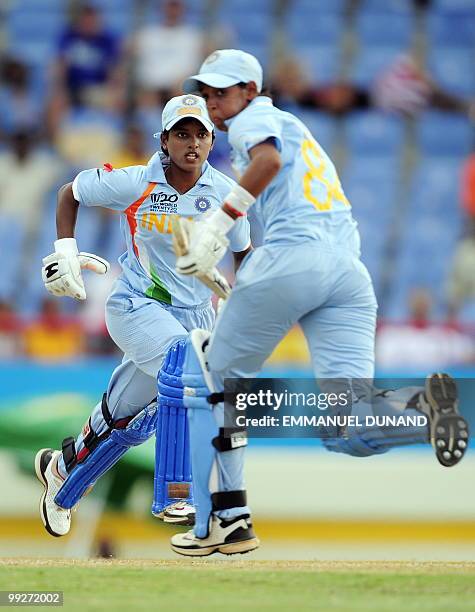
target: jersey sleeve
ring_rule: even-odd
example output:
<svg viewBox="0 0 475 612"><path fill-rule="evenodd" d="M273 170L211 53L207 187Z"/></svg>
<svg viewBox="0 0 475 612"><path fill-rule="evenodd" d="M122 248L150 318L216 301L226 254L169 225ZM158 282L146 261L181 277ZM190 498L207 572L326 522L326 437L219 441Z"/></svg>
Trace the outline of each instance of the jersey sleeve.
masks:
<svg viewBox="0 0 475 612"><path fill-rule="evenodd" d="M231 147L243 155L247 157L249 150L255 146L266 141L273 142L279 152L282 151L282 127L277 118L264 113L261 110L251 115L244 113L246 115L245 119L238 118L230 127L228 136Z"/></svg>
<svg viewBox="0 0 475 612"><path fill-rule="evenodd" d="M234 252L240 252L246 250L251 245L250 232L250 226L246 215L237 219L229 233L228 237L230 242L230 249Z"/></svg>
<svg viewBox="0 0 475 612"><path fill-rule="evenodd" d="M130 167L109 171L102 169L91 169L80 172L74 180L72 186L74 198L83 206L99 206L115 210L122 211L126 209L140 196L143 189L143 183L140 179L140 167Z"/></svg>

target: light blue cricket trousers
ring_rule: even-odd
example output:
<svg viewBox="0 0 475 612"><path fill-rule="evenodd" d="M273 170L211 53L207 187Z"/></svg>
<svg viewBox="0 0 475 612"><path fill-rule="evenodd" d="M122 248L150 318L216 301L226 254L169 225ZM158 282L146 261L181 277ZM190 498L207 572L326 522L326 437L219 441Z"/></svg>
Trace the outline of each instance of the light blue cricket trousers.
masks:
<svg viewBox="0 0 475 612"><path fill-rule="evenodd" d="M136 415L157 397L157 376L164 357L170 347L182 338L186 337L193 328L211 329L214 322L215 314L210 302L194 308L182 308L168 305L135 292L121 276L116 282L113 290L106 303L106 324L111 337L124 354L122 362L113 372L107 390L107 401L110 414L114 420ZM107 429L99 402L95 407L91 415L92 428L99 435ZM76 441L76 453L83 449L83 435L81 431ZM59 468L63 475L67 475L62 457L59 462Z"/></svg>
<svg viewBox="0 0 475 612"><path fill-rule="evenodd" d="M314 241L295 245L263 245L246 257L237 274L237 281L232 293L217 319L211 338L207 358L217 389L222 389L224 378L255 377L275 347L293 325L298 323L304 332L310 351L316 379L374 379L374 346L377 304L370 276L365 266L354 252ZM244 447L225 453L218 453L219 490L224 491L244 489L243 473ZM226 519L249 511L248 506L219 512ZM215 417L219 426L223 426L223 404L215 406Z"/></svg>

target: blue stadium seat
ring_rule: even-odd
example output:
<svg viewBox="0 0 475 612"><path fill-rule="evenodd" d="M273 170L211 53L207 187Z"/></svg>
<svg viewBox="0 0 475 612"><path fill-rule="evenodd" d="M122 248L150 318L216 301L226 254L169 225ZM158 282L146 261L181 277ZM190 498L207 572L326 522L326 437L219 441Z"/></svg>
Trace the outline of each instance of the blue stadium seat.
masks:
<svg viewBox="0 0 475 612"><path fill-rule="evenodd" d="M362 44L367 45L390 46L405 49L411 45L414 28L414 21L410 16L404 15L385 13L363 13L359 14L356 20L356 32L359 40Z"/></svg>
<svg viewBox="0 0 475 612"><path fill-rule="evenodd" d="M18 279L23 261L21 257L17 256L8 257L8 254L18 254L24 251L23 245L25 237L25 231L23 225L13 217L7 217L0 214L0 243L2 246L2 252L7 254L8 260L2 267L2 273L0 276L0 300L11 301L18 291Z"/></svg>
<svg viewBox="0 0 475 612"><path fill-rule="evenodd" d="M254 0L221 0L218 7L218 12L219 14L243 12L247 13L248 20L250 14L254 15L254 13L273 13L275 6L275 0L259 0L259 3ZM194 0L190 0L192 3Z"/></svg>
<svg viewBox="0 0 475 612"><path fill-rule="evenodd" d="M16 0L9 9L16 11L30 10L31 11L39 11L37 13L58 11L59 12L65 10L65 4L64 0Z"/></svg>
<svg viewBox="0 0 475 612"><path fill-rule="evenodd" d="M400 150L404 140L404 125L402 121L396 117L375 111L367 111L365 112L355 112L349 115L345 122L346 132L350 151L362 155L378 155L397 156Z"/></svg>
<svg viewBox="0 0 475 612"><path fill-rule="evenodd" d="M360 50L352 67L350 74L350 81L360 86L370 86L378 76L393 64L396 59L401 55L401 48L392 46L369 46L365 45Z"/></svg>
<svg viewBox="0 0 475 612"><path fill-rule="evenodd" d="M375 13L380 12L380 13L407 14L413 14L414 9L412 0L384 0L384 3L379 0L361 0L359 6L359 11L362 12Z"/></svg>
<svg viewBox="0 0 475 612"><path fill-rule="evenodd" d="M240 45L245 44L260 44L269 40L272 32L272 28L274 24L273 17L267 13L256 13L252 15L252 19L249 19L249 15L241 11L232 15L223 15L221 22L232 29L236 34Z"/></svg>
<svg viewBox="0 0 475 612"><path fill-rule="evenodd" d="M400 164L395 162L390 158L375 157L362 155L352 155L342 175L342 186L353 208L353 215L358 223L361 240L362 259L371 275L377 296L379 297L385 264L386 249L397 202L398 182L400 171Z"/></svg>
<svg viewBox="0 0 475 612"><path fill-rule="evenodd" d="M294 47L305 46L310 44L317 45L339 45L343 35L344 25L342 16L337 14L327 14L311 16L307 13L292 12L286 21L286 31L289 37L290 42Z"/></svg>
<svg viewBox="0 0 475 612"><path fill-rule="evenodd" d="M424 155L443 156L458 156L462 157L468 154L472 147L475 136L473 128L469 120L462 115L448 112L442 112L430 111L424 113L417 122L416 135L419 147L421 151Z"/></svg>
<svg viewBox="0 0 475 612"><path fill-rule="evenodd" d="M29 9L16 9L11 11L6 21L6 28L10 39L15 38L20 39L21 42L25 42L31 39L40 40L56 39L62 31L66 22L66 16L65 12L56 10L40 11L32 7Z"/></svg>
<svg viewBox="0 0 475 612"><path fill-rule="evenodd" d="M401 168L401 161L399 157L399 150L397 157L391 156L387 156L377 153L362 151L354 151L348 150L348 159L343 169L342 174L345 186L347 181L357 184L372 184L373 182L386 185L393 191L400 180Z"/></svg>
<svg viewBox="0 0 475 612"><path fill-rule="evenodd" d="M292 54L296 56L301 63L305 75L309 81L315 84L322 84L335 81L340 76L341 66L341 49L334 46L312 45L300 45L291 50Z"/></svg>
<svg viewBox="0 0 475 612"><path fill-rule="evenodd" d="M325 150L327 153L331 154L335 144L336 134L336 121L330 115L317 111L309 109L294 109L292 111L308 128L314 137Z"/></svg>
<svg viewBox="0 0 475 612"><path fill-rule="evenodd" d="M459 12L448 12L446 13L434 13L428 16L427 26L429 42L433 46L437 47L441 46L446 47L464 47L469 51L475 52L475 11L472 16Z"/></svg>
<svg viewBox="0 0 475 612"><path fill-rule="evenodd" d="M424 158L415 171L411 181L410 200L418 208L430 211L445 216L459 215L459 193L463 159L455 157L432 156Z"/></svg>
<svg viewBox="0 0 475 612"><path fill-rule="evenodd" d="M461 164L458 158L425 157L413 175L408 207L402 226L404 230L398 246L393 274L392 292L386 315L392 318L404 318L407 314L407 304L409 295L412 289L420 286L428 288L436 300L436 312L443 314L445 287L455 248L463 230L463 219L458 194Z"/></svg>
<svg viewBox="0 0 475 612"><path fill-rule="evenodd" d="M431 50L428 60L428 64L431 76L439 86L445 88L450 92L464 96L471 96L475 95L475 74L473 58L473 54L466 51L466 49L445 48L439 47Z"/></svg>
<svg viewBox="0 0 475 612"><path fill-rule="evenodd" d="M288 4L288 9L289 13L306 13L309 17L331 13L342 14L348 8L349 0L292 0Z"/></svg>
<svg viewBox="0 0 475 612"><path fill-rule="evenodd" d="M448 12L457 11L463 12L466 14L475 14L475 5L473 0L432 0L432 11Z"/></svg>

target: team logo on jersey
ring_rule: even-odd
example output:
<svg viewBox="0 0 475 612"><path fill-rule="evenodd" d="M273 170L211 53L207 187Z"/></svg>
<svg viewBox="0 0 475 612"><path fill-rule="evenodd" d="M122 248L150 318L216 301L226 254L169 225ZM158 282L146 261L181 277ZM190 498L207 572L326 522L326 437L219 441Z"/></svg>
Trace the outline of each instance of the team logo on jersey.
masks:
<svg viewBox="0 0 475 612"><path fill-rule="evenodd" d="M177 207L178 195L161 192L157 193L152 193L150 197L151 201L150 210L154 212L160 212L164 213L173 214L177 213Z"/></svg>
<svg viewBox="0 0 475 612"><path fill-rule="evenodd" d="M199 100L194 96L190 95L183 99L182 103L187 106L192 106L198 104Z"/></svg>
<svg viewBox="0 0 475 612"><path fill-rule="evenodd" d="M201 213L205 212L211 207L211 203L207 198L203 197L198 197L195 201L194 205L195 205L196 210Z"/></svg>

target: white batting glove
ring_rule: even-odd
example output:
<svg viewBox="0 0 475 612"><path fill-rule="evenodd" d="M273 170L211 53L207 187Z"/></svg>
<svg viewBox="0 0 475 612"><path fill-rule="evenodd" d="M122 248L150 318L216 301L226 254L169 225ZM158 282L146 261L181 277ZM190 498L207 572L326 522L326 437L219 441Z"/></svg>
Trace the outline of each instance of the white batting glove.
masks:
<svg viewBox="0 0 475 612"><path fill-rule="evenodd" d="M105 274L109 269L109 263L96 255L89 253L78 251L76 240L73 238L63 238L54 242L55 252L43 259L42 276L43 281L48 292L57 296L67 296L82 300L86 299L86 293L82 276L81 269L87 269L99 274Z"/></svg>
<svg viewBox="0 0 475 612"><path fill-rule="evenodd" d="M220 208L214 212L205 220L199 223L188 225L187 229L189 242L188 249L188 253L177 258L176 269L179 273L186 275L201 275L210 273L217 264L224 256L227 250L229 243L226 234L235 221Z"/></svg>

